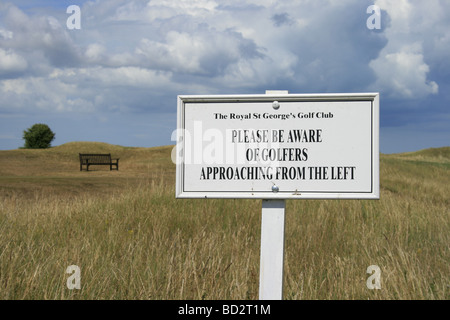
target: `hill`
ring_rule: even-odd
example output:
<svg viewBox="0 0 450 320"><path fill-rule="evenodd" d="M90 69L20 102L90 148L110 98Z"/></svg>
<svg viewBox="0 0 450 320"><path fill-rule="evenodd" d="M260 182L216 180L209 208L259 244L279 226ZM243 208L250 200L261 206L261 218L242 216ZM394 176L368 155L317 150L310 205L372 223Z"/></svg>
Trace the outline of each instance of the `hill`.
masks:
<svg viewBox="0 0 450 320"><path fill-rule="evenodd" d="M425 199L427 197L449 203L450 185L448 183L450 176L450 147L444 147L440 148L433 148L421 150L413 152L385 155L380 156L380 185L383 190L396 193L401 193L409 197L414 197L418 199Z"/></svg>
<svg viewBox="0 0 450 320"><path fill-rule="evenodd" d="M411 152L395 154L385 155L384 156L385 159L392 159L390 158L405 160L426 162L432 164L440 163L446 165L450 164L450 147L443 147L439 148L432 148Z"/></svg>
<svg viewBox="0 0 450 320"><path fill-rule="evenodd" d="M47 149L23 149L0 151L0 190L7 194L13 191L18 191L27 193L40 192L64 192L69 191L77 194L85 192L110 192L114 189L121 189L124 185L137 184L145 180L156 178L170 180L174 178L175 166L169 158L173 147L169 146L149 148L126 147L97 142L71 142ZM120 159L120 171L110 171L108 166L92 166L89 172L84 171L80 172L79 165L79 153L111 153L112 157Z"/></svg>

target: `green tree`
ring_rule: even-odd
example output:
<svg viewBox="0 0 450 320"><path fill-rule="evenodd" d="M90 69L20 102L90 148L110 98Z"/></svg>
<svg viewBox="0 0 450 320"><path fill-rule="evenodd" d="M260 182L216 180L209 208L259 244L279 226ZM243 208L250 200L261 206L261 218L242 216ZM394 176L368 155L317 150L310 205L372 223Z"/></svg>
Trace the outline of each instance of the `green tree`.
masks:
<svg viewBox="0 0 450 320"><path fill-rule="evenodd" d="M50 148L51 144L55 137L55 135L49 127L45 124L35 124L23 132L23 138L25 142L24 148L38 149L39 148Z"/></svg>

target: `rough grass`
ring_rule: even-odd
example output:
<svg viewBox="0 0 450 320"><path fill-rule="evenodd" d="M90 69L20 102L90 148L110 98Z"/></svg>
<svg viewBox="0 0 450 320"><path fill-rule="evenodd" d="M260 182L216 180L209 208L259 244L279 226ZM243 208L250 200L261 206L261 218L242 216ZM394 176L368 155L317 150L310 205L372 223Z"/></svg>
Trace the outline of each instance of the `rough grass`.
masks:
<svg viewBox="0 0 450 320"><path fill-rule="evenodd" d="M258 299L261 200L178 200L174 198L174 166L170 159L171 147L151 148L129 148L99 143L75 142L45 150L21 150L0 151L0 299ZM284 299L449 299L450 271L450 215L449 209L450 147L405 154L381 156L381 200L288 200L286 210ZM107 152L121 159L119 172L95 166L92 172L79 171L78 152ZM66 285L69 275L64 272L70 264L81 268L81 290L69 290ZM377 264L381 270L381 290L368 290L366 268Z"/></svg>

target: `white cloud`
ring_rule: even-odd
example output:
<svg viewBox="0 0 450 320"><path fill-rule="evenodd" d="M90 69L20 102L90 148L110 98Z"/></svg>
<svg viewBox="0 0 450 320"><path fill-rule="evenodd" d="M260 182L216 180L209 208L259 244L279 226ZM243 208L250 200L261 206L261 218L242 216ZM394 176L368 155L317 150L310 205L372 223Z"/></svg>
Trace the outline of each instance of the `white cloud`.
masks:
<svg viewBox="0 0 450 320"><path fill-rule="evenodd" d="M11 50L5 50L1 48L0 49L0 75L3 73L18 72L23 71L27 68L28 64L26 60L21 56L15 53Z"/></svg>
<svg viewBox="0 0 450 320"><path fill-rule="evenodd" d="M58 20L58 19L52 16L36 15L28 15L17 7L11 4L4 5L4 11L0 13L2 20L6 27L0 38L0 48L8 48L23 56L26 60L33 59L29 64L33 72L40 68L37 65L65 66L73 66L80 63L80 58L77 46L67 31ZM40 60L36 61L37 56Z"/></svg>
<svg viewBox="0 0 450 320"><path fill-rule="evenodd" d="M100 44L95 43L88 45L84 54L88 61L92 63L100 63L105 57L107 52L105 47Z"/></svg>
<svg viewBox="0 0 450 320"><path fill-rule="evenodd" d="M16 112L37 112L41 111L64 112L88 112L94 110L93 105L90 101L82 98L83 94L76 84L67 83L58 79L51 79L40 77L27 77L29 78L8 79L0 82L0 103L4 112L7 107L11 112L10 107L14 108ZM4 100L9 101L8 105Z"/></svg>
<svg viewBox="0 0 450 320"><path fill-rule="evenodd" d="M176 1L166 0L153 0L148 2L147 7L147 17L152 20L159 19L166 19L171 18L178 15L185 15L193 17L201 17L207 14L213 13L218 4L218 2L210 0L180 0Z"/></svg>
<svg viewBox="0 0 450 320"><path fill-rule="evenodd" d="M394 97L401 98L422 98L430 94L437 94L439 86L436 82L427 80L427 75L429 72L429 66L424 62L424 58L421 52L421 45L417 43L410 46L406 46L393 53L383 53L375 60L371 61L370 65L377 76L377 80L373 88L381 88Z"/></svg>
<svg viewBox="0 0 450 320"><path fill-rule="evenodd" d="M100 83L102 87L117 86L127 87L127 86L153 89L162 88L170 84L170 73L166 72L160 72L143 68L133 67L105 68L99 68L83 69L80 73L87 81Z"/></svg>
<svg viewBox="0 0 450 320"><path fill-rule="evenodd" d="M12 39L13 37L13 32L11 32L11 31L0 28L0 37L2 37L4 39Z"/></svg>
<svg viewBox="0 0 450 320"><path fill-rule="evenodd" d="M179 89L179 87L171 84L171 73L136 67L121 67L117 68L96 67L92 68L79 68L55 69L46 77L31 77L12 79L5 79L0 81L0 112L9 111L31 113L40 112L89 113L108 110L114 112L131 112L136 106L136 102L148 107L155 103L149 103L151 96L172 87ZM130 94L130 90L134 90L134 94Z"/></svg>
<svg viewBox="0 0 450 320"><path fill-rule="evenodd" d="M251 41L244 39L241 34L231 31L224 31L222 32L203 29L194 34L176 31L169 31L166 36L164 42L153 41L146 38L142 39L136 50L137 54L142 56L142 63L156 69L169 70L174 72L207 75L214 77L223 74L229 66L243 60L262 58L262 55Z"/></svg>
<svg viewBox="0 0 450 320"><path fill-rule="evenodd" d="M377 0L376 4L389 15L389 24L384 31L388 40L387 44L380 53L378 57L370 62L371 67L377 76L377 80L372 87L376 90L382 89L392 97L412 99L424 97L439 93L439 83L430 77L431 69L430 64L443 64L437 61L447 61L448 51L444 55L442 48L450 49L450 30L442 27L446 25L450 27L447 16L449 7L439 0L422 1L414 0L401 0L397 1Z"/></svg>

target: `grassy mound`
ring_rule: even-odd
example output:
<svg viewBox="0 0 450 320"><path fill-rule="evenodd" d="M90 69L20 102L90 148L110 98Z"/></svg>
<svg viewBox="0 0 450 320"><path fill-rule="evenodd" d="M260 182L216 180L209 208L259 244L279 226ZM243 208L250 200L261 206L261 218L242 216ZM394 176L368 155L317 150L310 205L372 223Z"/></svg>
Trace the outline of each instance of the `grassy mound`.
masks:
<svg viewBox="0 0 450 320"><path fill-rule="evenodd" d="M412 152L396 154L388 155L384 155L387 159L391 158L395 158L404 160L417 161L422 161L432 163L439 163L446 164L450 163L450 147L442 147L440 148L431 148Z"/></svg>
<svg viewBox="0 0 450 320"><path fill-rule="evenodd" d="M137 185L145 180L162 179L173 182L175 169L170 157L172 147L168 146L152 148L132 148L97 142L72 142L47 149L23 149L0 151L0 191L4 194L10 194L16 191L28 195L35 192L64 194L69 193L77 194L86 193L90 194L109 193L115 190L119 190L126 185ZM112 157L119 158L119 171L110 171L109 166L91 166L89 172L80 171L79 160L79 153L111 153Z"/></svg>

